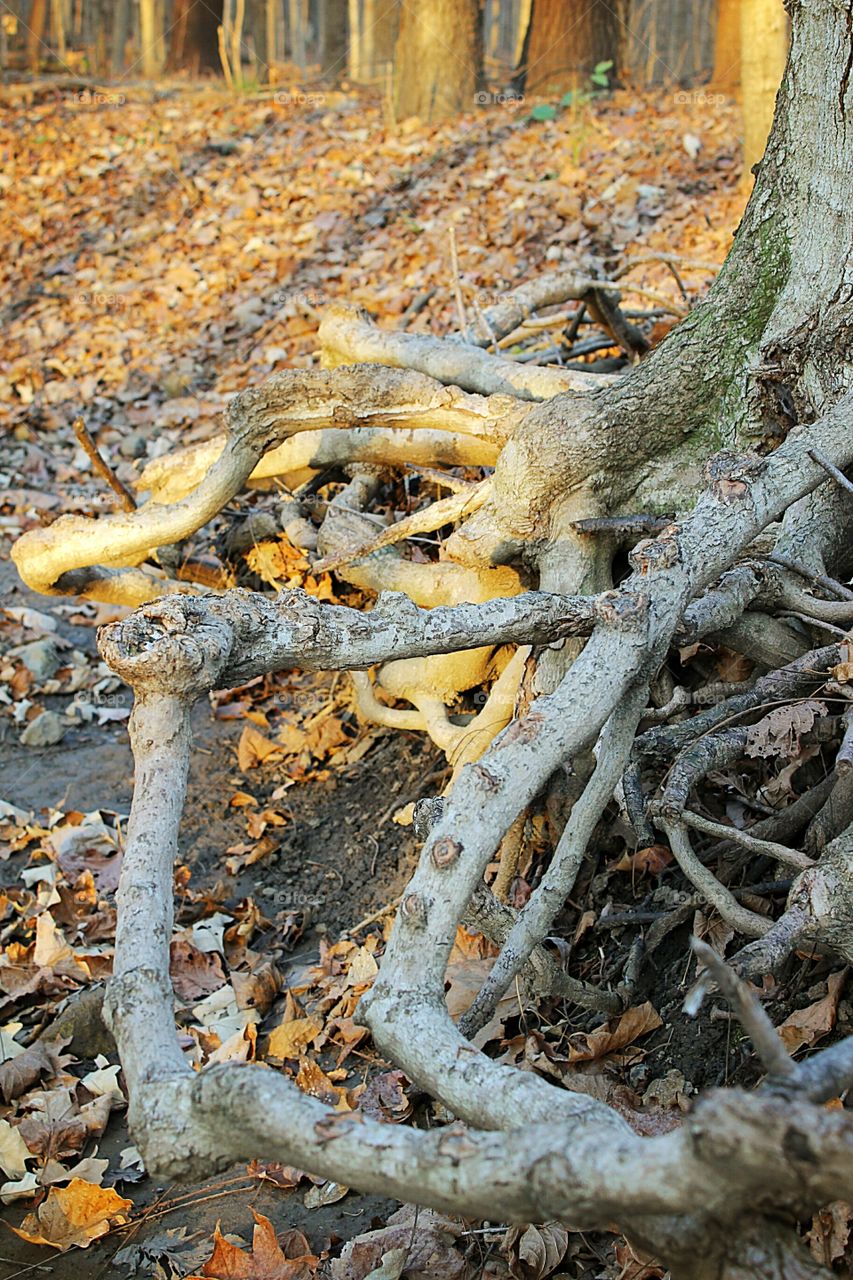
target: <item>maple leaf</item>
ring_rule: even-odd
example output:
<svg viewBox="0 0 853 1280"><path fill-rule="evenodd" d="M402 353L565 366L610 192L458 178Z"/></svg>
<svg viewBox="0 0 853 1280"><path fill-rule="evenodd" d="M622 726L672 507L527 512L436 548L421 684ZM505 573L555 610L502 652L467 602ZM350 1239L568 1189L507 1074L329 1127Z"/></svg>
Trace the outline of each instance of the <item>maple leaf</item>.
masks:
<svg viewBox="0 0 853 1280"><path fill-rule="evenodd" d="M11 1228L19 1236L30 1243L50 1246L62 1252L74 1247L85 1248L95 1240L108 1233L112 1227L129 1221L127 1212L132 1206L132 1202L119 1196L113 1188L102 1188L75 1177L66 1187L51 1187L46 1198L34 1213L27 1215L20 1228Z"/></svg>
<svg viewBox="0 0 853 1280"><path fill-rule="evenodd" d="M287 1254L281 1247L270 1219L252 1210L255 1223L251 1252L241 1248L224 1239L218 1223L214 1235L214 1252L204 1265L199 1276L188 1277L187 1280L290 1280L311 1280L320 1261L319 1257L311 1253L309 1243L299 1231L290 1231L283 1237Z"/></svg>

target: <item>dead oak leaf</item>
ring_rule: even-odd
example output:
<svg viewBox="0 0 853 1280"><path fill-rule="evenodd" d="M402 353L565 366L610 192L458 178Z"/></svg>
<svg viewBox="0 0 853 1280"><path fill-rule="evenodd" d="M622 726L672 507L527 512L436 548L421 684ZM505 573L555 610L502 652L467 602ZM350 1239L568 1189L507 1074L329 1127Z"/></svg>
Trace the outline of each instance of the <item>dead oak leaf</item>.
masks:
<svg viewBox="0 0 853 1280"><path fill-rule="evenodd" d="M184 938L172 938L170 946L170 976L174 990L179 999L189 1004L198 1002L223 986L227 980L219 953L215 951L203 951Z"/></svg>
<svg viewBox="0 0 853 1280"><path fill-rule="evenodd" d="M24 1093L38 1082L42 1075L53 1077L59 1074L67 1063L72 1062L72 1057L61 1055L61 1050L69 1043L71 1039L59 1039L52 1041L38 1040L21 1053L10 1059L0 1065L0 1093L7 1104Z"/></svg>
<svg viewBox="0 0 853 1280"><path fill-rule="evenodd" d="M113 1188L102 1188L75 1177L66 1187L51 1187L46 1198L34 1213L27 1215L20 1228L12 1228L18 1236L31 1243L50 1246L63 1252L73 1247L86 1248L93 1241L108 1233L112 1227L127 1223L132 1201L121 1197Z"/></svg>
<svg viewBox="0 0 853 1280"><path fill-rule="evenodd" d="M500 1246L501 1252L506 1255L510 1274L518 1280L542 1280L554 1272L566 1253L569 1241L569 1231L556 1221L539 1225L515 1226L509 1228Z"/></svg>
<svg viewBox="0 0 853 1280"><path fill-rule="evenodd" d="M188 1280L278 1280L311 1280L320 1261L311 1251L306 1238L298 1231L288 1231L282 1239L284 1248L280 1244L270 1219L252 1210L255 1221L251 1251L240 1248L224 1238L218 1224L214 1235L214 1252L204 1265L199 1276L188 1277Z"/></svg>
<svg viewBox="0 0 853 1280"><path fill-rule="evenodd" d="M282 746L273 742L252 725L248 724L244 728L237 747L238 765L240 769L244 773L266 762L271 762L282 757L284 753Z"/></svg>
<svg viewBox="0 0 853 1280"><path fill-rule="evenodd" d="M637 1039L662 1025L662 1020L650 1002L627 1010L616 1019L611 1020L589 1033L579 1033L571 1036L568 1058L569 1062L596 1060L626 1047Z"/></svg>
<svg viewBox="0 0 853 1280"><path fill-rule="evenodd" d="M847 971L841 970L827 978L827 995L804 1009L796 1010L779 1026L778 1031L789 1053L793 1053L804 1046L810 1046L832 1030L835 1024L839 1001L846 977Z"/></svg>

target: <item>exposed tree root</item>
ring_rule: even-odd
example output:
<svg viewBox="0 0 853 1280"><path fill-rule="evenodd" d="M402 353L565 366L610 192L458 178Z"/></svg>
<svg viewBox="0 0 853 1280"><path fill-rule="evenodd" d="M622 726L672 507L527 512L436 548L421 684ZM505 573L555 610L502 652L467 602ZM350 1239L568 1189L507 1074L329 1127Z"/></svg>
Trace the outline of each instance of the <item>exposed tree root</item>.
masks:
<svg viewBox="0 0 853 1280"><path fill-rule="evenodd" d="M138 770L120 889L116 963L106 1005L130 1089L131 1123L148 1168L165 1177L200 1175L259 1152L341 1182L468 1214L518 1221L561 1217L580 1227L616 1223L687 1280L816 1275L784 1220L846 1197L853 1182L851 1113L818 1105L853 1085L851 1039L791 1066L741 980L780 971L794 950L820 951L853 965L853 734L850 716L851 654L853 514L848 487L853 445L848 185L853 158L850 7L831 0L792 0L793 44L773 134L731 255L705 301L624 378L608 379L514 362L462 342L383 332L357 311L331 307L320 326L326 364L369 363L280 375L232 401L226 438L146 468L147 504L94 521L69 516L18 541L14 558L31 586L137 603L165 590L151 563L214 518L245 483L296 482L330 465L346 485L329 498L315 540L322 564L379 600L369 612L320 604L304 594L171 595L100 632L101 654L135 691L131 736ZM452 787L432 816L377 979L358 1007L380 1050L461 1122L429 1133L336 1114L270 1071L225 1065L193 1075L177 1046L168 973L172 869L189 757L191 704L207 693L281 668L352 669L364 717L429 732L455 766ZM734 1005L770 1074L763 1090L710 1092L672 1134L641 1140L609 1106L494 1061L469 1041L516 977L526 1000L556 992L586 1008L617 1011L636 976L639 950L629 960L623 990L595 989L568 974L543 944L616 791L644 849L664 833L688 883L747 943L732 957L733 974L709 958L697 995L715 980ZM831 779L814 778L795 802L740 831L703 811L696 784L763 743L772 758L780 731L773 711L815 702L790 737L837 760ZM551 860L522 911L499 902L483 880L497 849L516 850L525 811L546 804L555 836ZM474 489L455 476L449 497L378 530L370 516L391 467L407 464L495 466ZM485 313L483 346L496 343L536 307L581 296L632 344L601 284L572 274L526 286ZM460 921L472 923L501 946L490 976L460 1028L451 1021L443 995L447 959ZM662 671L672 647L725 642L758 667L744 683L712 677L701 687ZM761 914L731 882L731 867L754 863L797 873L781 915ZM404 540L454 525L435 560L406 559ZM492 683L479 714L464 721L455 699ZM517 867L509 860L496 889L505 894ZM647 532L630 550L628 577L618 553ZM312 529L294 532L312 550Z"/></svg>

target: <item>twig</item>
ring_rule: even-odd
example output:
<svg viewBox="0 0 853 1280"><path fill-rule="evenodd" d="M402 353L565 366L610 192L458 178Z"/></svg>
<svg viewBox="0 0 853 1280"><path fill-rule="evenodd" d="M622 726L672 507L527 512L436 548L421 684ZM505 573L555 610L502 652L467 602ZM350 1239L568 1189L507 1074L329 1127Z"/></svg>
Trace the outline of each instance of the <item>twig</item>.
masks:
<svg viewBox="0 0 853 1280"><path fill-rule="evenodd" d="M809 457L824 469L831 478L842 488L853 496L853 484L841 470L837 467L817 449L810 449L808 452Z"/></svg>
<svg viewBox="0 0 853 1280"><path fill-rule="evenodd" d="M449 239L453 277L453 286L460 327L465 343L470 342L470 336L465 308L461 290L459 265L455 229L452 224L449 229Z"/></svg>
<svg viewBox="0 0 853 1280"><path fill-rule="evenodd" d="M794 850L782 844L753 836L749 832L707 819L691 811L684 809L679 816L679 820L688 826L706 834L718 836L737 844L756 854L771 857L780 862L802 870L814 865L813 860L798 850Z"/></svg>
<svg viewBox="0 0 853 1280"><path fill-rule="evenodd" d="M849 707L844 713L842 718L845 726L843 737L836 757L835 766L836 772L840 775L849 774L853 768L853 707Z"/></svg>
<svg viewBox="0 0 853 1280"><path fill-rule="evenodd" d="M843 600L853 600L853 590L834 579L826 575L814 572L805 565L787 556L775 552L767 554L763 558L767 561L789 570L800 576L833 593Z"/></svg>
<svg viewBox="0 0 853 1280"><path fill-rule="evenodd" d="M92 463L95 470L114 492L118 498L122 509L129 512L138 509L134 497L108 464L99 451L95 441L85 424L82 417L77 417L72 425L76 438Z"/></svg>
<svg viewBox="0 0 853 1280"><path fill-rule="evenodd" d="M402 900L402 895L400 895L377 910L362 919L355 925L346 930L344 936L352 936L363 928L370 924L374 923L386 915L398 908Z"/></svg>
<svg viewBox="0 0 853 1280"><path fill-rule="evenodd" d="M692 949L712 976L723 996L727 999L752 1043L768 1075L781 1080L791 1080L797 1075L797 1069L771 1020L752 989L725 963L709 945L694 937L690 940ZM685 1011L695 1017L695 1011L690 995L685 1001Z"/></svg>

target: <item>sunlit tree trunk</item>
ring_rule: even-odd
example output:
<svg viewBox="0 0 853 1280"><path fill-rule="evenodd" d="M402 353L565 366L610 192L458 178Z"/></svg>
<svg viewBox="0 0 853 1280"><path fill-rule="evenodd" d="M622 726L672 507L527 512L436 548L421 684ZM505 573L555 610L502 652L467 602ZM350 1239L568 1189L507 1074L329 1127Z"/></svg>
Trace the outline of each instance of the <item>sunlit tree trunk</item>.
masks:
<svg viewBox="0 0 853 1280"><path fill-rule="evenodd" d="M47 0L33 0L28 26L26 43L27 51L27 60L30 70L35 74L38 70L44 52L43 40L47 16Z"/></svg>
<svg viewBox="0 0 853 1280"><path fill-rule="evenodd" d="M142 70L145 78L155 78L162 73L165 63L165 42L164 38L162 5L159 0L140 0L139 7Z"/></svg>
<svg viewBox="0 0 853 1280"><path fill-rule="evenodd" d="M525 90L538 93L570 89L582 85L599 62L615 60L618 42L617 19L613 7L604 0L533 0L521 69Z"/></svg>
<svg viewBox="0 0 853 1280"><path fill-rule="evenodd" d="M397 119L416 116L429 123L473 109L481 59L477 0L408 0L402 7L394 76L394 108Z"/></svg>
<svg viewBox="0 0 853 1280"><path fill-rule="evenodd" d="M324 0L321 6L322 21L319 37L319 55L322 75L327 79L338 80L346 72L347 56L347 0Z"/></svg>
<svg viewBox="0 0 853 1280"><path fill-rule="evenodd" d="M743 92L744 124L744 172L748 173L762 158L772 122L777 93L785 66L788 48L788 24L782 0L741 0L741 77Z"/></svg>
<svg viewBox="0 0 853 1280"><path fill-rule="evenodd" d="M717 0L717 11L712 82L716 88L731 91L739 86L741 78L741 0Z"/></svg>

